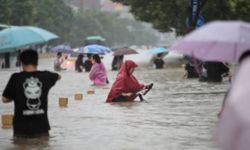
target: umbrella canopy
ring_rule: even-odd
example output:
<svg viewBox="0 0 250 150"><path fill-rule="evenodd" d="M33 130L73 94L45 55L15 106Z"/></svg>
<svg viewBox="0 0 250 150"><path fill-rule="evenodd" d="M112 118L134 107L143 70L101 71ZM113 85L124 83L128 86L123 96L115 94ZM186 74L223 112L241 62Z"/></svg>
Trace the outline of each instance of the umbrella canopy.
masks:
<svg viewBox="0 0 250 150"><path fill-rule="evenodd" d="M133 54L137 54L139 53L134 50L126 47L122 48L119 48L114 51L113 55L116 56L128 55Z"/></svg>
<svg viewBox="0 0 250 150"><path fill-rule="evenodd" d="M65 45L61 44L61 45L56 46L52 48L51 49L52 52L56 52L69 53L73 53L73 52L70 46L69 45Z"/></svg>
<svg viewBox="0 0 250 150"><path fill-rule="evenodd" d="M105 39L103 37L99 36L89 36L85 39L88 40L96 40L105 41Z"/></svg>
<svg viewBox="0 0 250 150"><path fill-rule="evenodd" d="M161 48L163 47L159 48L154 48L147 51L147 54L153 54L154 55L162 53L166 53L169 51L165 48Z"/></svg>
<svg viewBox="0 0 250 150"><path fill-rule="evenodd" d="M0 30L10 27L10 26L4 24L0 24Z"/></svg>
<svg viewBox="0 0 250 150"><path fill-rule="evenodd" d="M80 47L77 52L79 53L92 54L105 54L111 52L111 49L107 47L100 45L92 44L94 45L89 45L84 47Z"/></svg>
<svg viewBox="0 0 250 150"><path fill-rule="evenodd" d="M170 49L177 51L186 55L189 55L203 60L212 61L238 62L241 55L248 49L250 49L250 24L245 22L239 21L216 21L207 24L185 36L183 39L173 45Z"/></svg>
<svg viewBox="0 0 250 150"><path fill-rule="evenodd" d="M44 43L49 41L49 40L58 38L58 36L50 32L40 28L28 26L12 26L10 27L9 27L0 31L0 52L9 52L14 51L22 47L28 46L28 45Z"/></svg>

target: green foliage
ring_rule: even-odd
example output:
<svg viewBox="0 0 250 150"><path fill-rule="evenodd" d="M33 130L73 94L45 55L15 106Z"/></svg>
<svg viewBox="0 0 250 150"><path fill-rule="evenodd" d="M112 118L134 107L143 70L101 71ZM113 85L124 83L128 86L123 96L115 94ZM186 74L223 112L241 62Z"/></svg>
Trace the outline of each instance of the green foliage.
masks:
<svg viewBox="0 0 250 150"><path fill-rule="evenodd" d="M33 25L44 28L50 31L54 32L60 36L63 41L67 41L69 40L69 36L68 35L71 31L72 22L74 18L73 13L69 7L64 4L62 0L34 0L33 3L33 7L35 11L35 15Z"/></svg>
<svg viewBox="0 0 250 150"><path fill-rule="evenodd" d="M153 44L157 42L157 37L156 37L151 33L146 33L146 31L144 26L140 23L126 19L123 19L119 18L118 14L101 12L88 12L82 11L84 12L78 12L75 16L76 19L74 19L72 27L72 31L74 31L74 34L70 37L74 39L72 42L73 45L78 45L84 41L85 37L89 36L90 35L98 35L105 37L107 45L121 45L126 46L124 45L140 44L138 45L145 44ZM133 32L131 31L127 27L132 25L131 24L135 27L135 31ZM145 33L144 35L142 34L134 34L136 33L133 33L139 31L141 30ZM146 35L147 36L145 37L141 37Z"/></svg>
<svg viewBox="0 0 250 150"><path fill-rule="evenodd" d="M246 21L250 21L249 13L250 11L250 1L248 0L249 1L245 0L246 1L241 0L243 1L237 1L235 4L235 10L234 8L235 12L234 10L235 19L245 20Z"/></svg>
<svg viewBox="0 0 250 150"><path fill-rule="evenodd" d="M101 12L95 12L81 11L74 13L71 8L64 3L63 0L0 0L0 23L4 24L15 25L31 25L40 27L46 29L59 35L61 37L57 43L67 43L73 46L83 46L85 37L92 35L100 35L106 39L108 45L120 45L143 44L153 44L157 42L157 38L153 34L146 31L144 26L140 23L132 20L125 19L121 19L118 14ZM129 30L128 26L132 26L133 30Z"/></svg>
<svg viewBox="0 0 250 150"><path fill-rule="evenodd" d="M186 33L187 30L185 26L185 21L186 17L190 16L190 0L111 0L115 2L120 2L127 5L131 6L131 12L135 15L136 19L151 23L152 23L155 28L162 32L166 32L171 31L174 27L178 35ZM201 15L205 18L206 21L217 20L226 20L239 19L243 20L248 21L250 20L249 14L250 10L250 0L203 0L207 2L206 3L201 11Z"/></svg>

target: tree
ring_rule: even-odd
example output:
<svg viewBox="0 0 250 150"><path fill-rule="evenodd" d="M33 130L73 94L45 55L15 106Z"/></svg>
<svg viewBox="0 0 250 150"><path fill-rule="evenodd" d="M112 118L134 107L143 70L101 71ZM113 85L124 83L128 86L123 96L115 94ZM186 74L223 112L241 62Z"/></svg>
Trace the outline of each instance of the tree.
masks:
<svg viewBox="0 0 250 150"><path fill-rule="evenodd" d="M10 25L25 25L30 24L33 22L32 18L34 14L34 10L32 6L32 0L15 1L13 0L0 0L0 21L3 23Z"/></svg>
<svg viewBox="0 0 250 150"><path fill-rule="evenodd" d="M100 12L81 11L74 13L70 7L65 4L63 0L24 0L20 1L12 0L0 0L0 20L2 24L17 25L26 25L37 26L43 28L52 32L60 36L60 39L53 44L65 43L70 44L74 47L83 46L85 37L92 35L101 35L107 39L107 44L111 46L113 44L117 45L140 44L154 44L158 39L151 33L147 33L144 26L137 22L133 20L123 19L119 17L119 15L114 13ZM127 26L133 26L134 30L130 31Z"/></svg>
<svg viewBox="0 0 250 150"><path fill-rule="evenodd" d="M44 28L57 34L61 37L60 40L61 42L65 41L69 41L69 36L71 33L71 28L73 24L72 23L74 19L74 16L72 11L71 8L64 3L63 0L35 0L34 2L33 0L34 15L33 19L34 21L32 25L38 26L39 27Z"/></svg>
<svg viewBox="0 0 250 150"><path fill-rule="evenodd" d="M103 37L105 37L107 45L118 45L125 46L133 44L154 44L157 42L157 38L151 33L148 33L145 28L142 24L133 20L119 18L119 15L114 13L100 12L93 12L81 11L76 14L72 29L74 31L74 35L71 36L71 40L73 45L78 46L82 44L85 38L86 37L90 35L99 35ZM128 26L131 26L135 29L132 31L129 30ZM140 31L144 33L145 34L139 34L136 32Z"/></svg>
<svg viewBox="0 0 250 150"><path fill-rule="evenodd" d="M142 0L111 0L113 1L122 3L131 7L131 11L135 16L136 19L151 23L152 23L155 28L162 32L166 32L175 30L179 35L186 33L187 29L186 30L185 22L186 18L190 15L190 0L146 0L148 1ZM205 4L201 11L201 15L205 18L206 22L213 20L221 20L240 19L248 21L249 20L248 13L246 13L250 11L250 2L247 0L206 0Z"/></svg>

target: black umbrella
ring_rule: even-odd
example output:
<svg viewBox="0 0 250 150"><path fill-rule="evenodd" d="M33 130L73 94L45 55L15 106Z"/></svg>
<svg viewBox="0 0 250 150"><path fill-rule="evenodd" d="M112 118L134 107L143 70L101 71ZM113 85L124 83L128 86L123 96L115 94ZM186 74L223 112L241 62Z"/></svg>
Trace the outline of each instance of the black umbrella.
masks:
<svg viewBox="0 0 250 150"><path fill-rule="evenodd" d="M113 55L116 56L127 55L134 54L138 54L138 52L133 49L132 49L125 47L123 48L119 48L114 51Z"/></svg>

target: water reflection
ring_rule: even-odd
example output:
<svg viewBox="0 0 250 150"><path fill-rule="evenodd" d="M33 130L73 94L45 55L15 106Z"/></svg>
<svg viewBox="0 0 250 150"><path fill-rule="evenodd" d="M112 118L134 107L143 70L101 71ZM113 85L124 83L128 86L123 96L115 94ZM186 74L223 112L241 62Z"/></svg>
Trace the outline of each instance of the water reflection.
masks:
<svg viewBox="0 0 250 150"><path fill-rule="evenodd" d="M38 148L38 147L42 149L46 149L49 148L49 143L50 137L46 137L34 138L23 138L17 137L19 138L13 138L12 141L14 146L13 150L16 149L21 149L19 150L24 149L22 150L27 149L34 149Z"/></svg>
<svg viewBox="0 0 250 150"><path fill-rule="evenodd" d="M140 105L138 104L143 102L115 102L117 103L109 103L113 106L120 107L124 107L130 109L133 107Z"/></svg>

